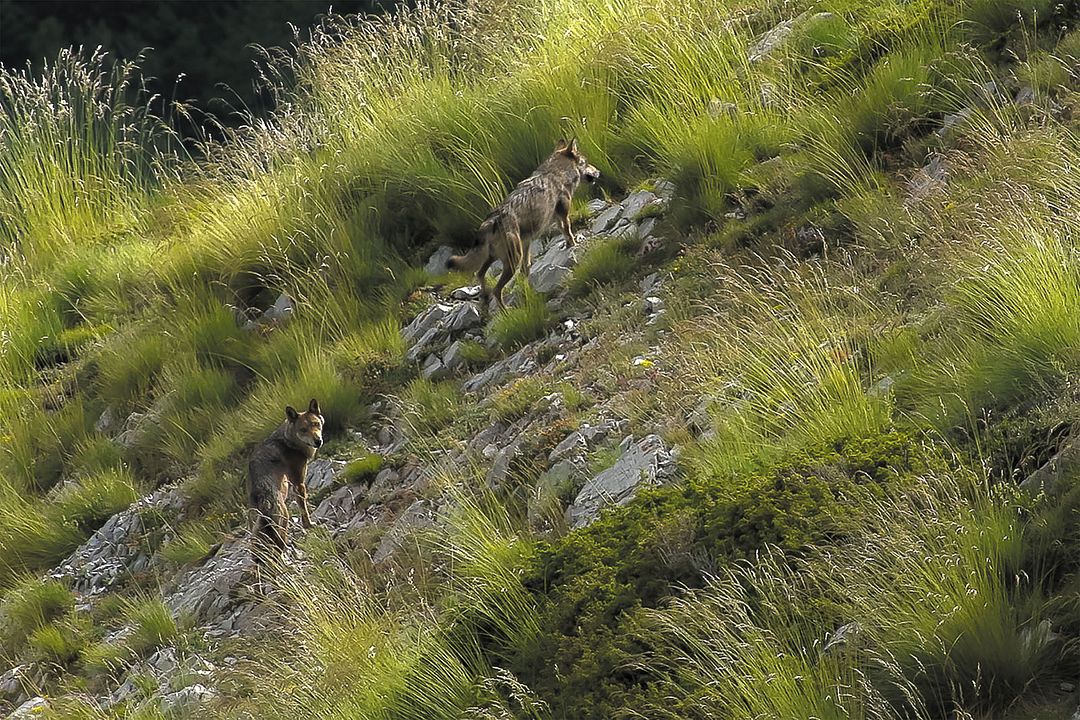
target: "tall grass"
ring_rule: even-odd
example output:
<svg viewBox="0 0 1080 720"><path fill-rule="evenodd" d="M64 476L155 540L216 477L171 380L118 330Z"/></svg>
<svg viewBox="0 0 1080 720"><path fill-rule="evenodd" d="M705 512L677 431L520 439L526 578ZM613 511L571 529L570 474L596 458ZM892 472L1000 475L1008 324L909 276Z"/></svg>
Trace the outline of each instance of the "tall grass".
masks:
<svg viewBox="0 0 1080 720"><path fill-rule="evenodd" d="M168 168L171 132L150 110L151 99L138 87L137 63L112 63L98 50L85 58L75 51L65 50L39 74L5 70L0 75L0 196L0 234L6 247L36 268L64 258L65 252L81 244L113 241L134 228L144 212L148 195Z"/></svg>

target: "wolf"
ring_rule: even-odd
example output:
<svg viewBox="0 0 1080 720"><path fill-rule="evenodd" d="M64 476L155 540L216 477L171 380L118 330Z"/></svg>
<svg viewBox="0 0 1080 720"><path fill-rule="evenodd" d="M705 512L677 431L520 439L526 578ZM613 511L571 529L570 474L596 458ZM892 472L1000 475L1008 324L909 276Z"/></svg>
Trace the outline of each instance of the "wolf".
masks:
<svg viewBox="0 0 1080 720"><path fill-rule="evenodd" d="M298 413L291 405L285 408L286 420L254 449L248 464L247 491L248 516L253 555L257 571L268 557L282 558L286 547L289 516L287 505L288 490L291 486L299 503L302 523L305 528L311 528L306 482L307 466L323 443L322 436L324 421L317 399L311 399L307 411Z"/></svg>
<svg viewBox="0 0 1080 720"><path fill-rule="evenodd" d="M502 261L503 271L493 291L499 309L505 309L501 292L518 269L527 280L530 261L529 248L531 240L558 219L569 248L575 241L569 217L572 195L582 180L593 184L601 174L579 151L577 140L559 140L550 156L528 177L519 183L479 226L480 244L464 255L450 257L447 268L475 271L478 277L484 306L490 301L485 279L486 271L495 260Z"/></svg>

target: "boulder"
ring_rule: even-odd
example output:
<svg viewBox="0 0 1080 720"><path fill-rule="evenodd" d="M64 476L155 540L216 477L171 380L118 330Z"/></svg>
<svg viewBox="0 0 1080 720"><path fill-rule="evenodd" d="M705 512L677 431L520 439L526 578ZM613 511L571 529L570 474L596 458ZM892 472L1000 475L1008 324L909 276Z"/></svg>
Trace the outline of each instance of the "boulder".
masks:
<svg viewBox="0 0 1080 720"><path fill-rule="evenodd" d="M173 580L170 591L166 593L164 601L174 617L189 616L201 623L213 623L235 608L238 588L248 580L252 565L249 541L232 539L222 543L206 562L180 575Z"/></svg>
<svg viewBox="0 0 1080 720"><path fill-rule="evenodd" d="M448 262L450 257L455 254L454 249L446 245L442 245L430 256L424 267L424 271L430 275L440 275L445 274L448 270Z"/></svg>
<svg viewBox="0 0 1080 720"><path fill-rule="evenodd" d="M334 485L346 465L345 461L319 458L310 462L307 469L306 484L310 497L319 495L328 490Z"/></svg>
<svg viewBox="0 0 1080 720"><path fill-rule="evenodd" d="M482 319L480 311L476 303L470 302L466 302L453 309L441 324L447 333L452 334L459 333L472 328L482 325Z"/></svg>
<svg viewBox="0 0 1080 720"><path fill-rule="evenodd" d="M200 716L211 702L216 698L217 694L214 690L201 684L195 684L174 692L163 695L160 699L159 707L162 714L169 718L186 718Z"/></svg>
<svg viewBox="0 0 1080 720"><path fill-rule="evenodd" d="M601 234L607 231L614 226L623 214L623 206L614 203L598 214L590 225L589 232L594 235Z"/></svg>
<svg viewBox="0 0 1080 720"><path fill-rule="evenodd" d="M781 22L758 37L748 50L750 64L758 64L770 56L790 38L794 31L799 18L794 18Z"/></svg>
<svg viewBox="0 0 1080 720"><path fill-rule="evenodd" d="M43 697L37 696L27 700L16 708L11 714L7 716L7 720L31 720L41 717L48 708L48 703Z"/></svg>
<svg viewBox="0 0 1080 720"><path fill-rule="evenodd" d="M1062 479L1073 477L1080 469L1080 438L1071 437L1054 456L1020 483L1020 488L1026 492L1035 495L1042 493L1052 495L1059 491Z"/></svg>
<svg viewBox="0 0 1080 720"><path fill-rule="evenodd" d="M456 289L451 292L450 297L452 299L462 301L468 301L480 299L481 289L479 285L475 285L471 286L464 286Z"/></svg>
<svg viewBox="0 0 1080 720"><path fill-rule="evenodd" d="M437 303L418 314L402 331L402 336L408 345L414 345L431 330L437 328L441 322L453 309L452 305L444 303Z"/></svg>
<svg viewBox="0 0 1080 720"><path fill-rule="evenodd" d="M620 456L613 465L586 482L584 486L566 512L567 522L574 529L585 527L598 517L602 509L610 505L622 505L632 499L638 487L644 484L655 484L669 475L673 469L672 455L661 438L656 435L650 435L635 443L631 437L626 438L622 443Z"/></svg>
<svg viewBox="0 0 1080 720"><path fill-rule="evenodd" d="M946 190L949 171L949 166L945 157L939 154L934 154L926 165L915 173L907 183L907 192L909 199L917 201Z"/></svg>
<svg viewBox="0 0 1080 720"><path fill-rule="evenodd" d="M567 246L566 242L555 242L543 254L534 259L530 268L529 281L531 286L538 292L549 293L558 288L571 271L575 263L573 248Z"/></svg>
<svg viewBox="0 0 1080 720"><path fill-rule="evenodd" d="M625 198L622 203L622 218L629 221L636 221L645 208L657 202L659 198L655 193L650 190L639 190L632 193Z"/></svg>

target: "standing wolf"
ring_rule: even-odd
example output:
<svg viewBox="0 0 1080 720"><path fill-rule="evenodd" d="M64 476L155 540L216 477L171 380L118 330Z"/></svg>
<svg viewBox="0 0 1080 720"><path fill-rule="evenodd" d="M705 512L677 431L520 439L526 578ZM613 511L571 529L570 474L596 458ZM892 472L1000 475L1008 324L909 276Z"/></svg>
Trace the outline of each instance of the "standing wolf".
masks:
<svg viewBox="0 0 1080 720"><path fill-rule="evenodd" d="M600 172L580 153L576 139L568 143L561 139L552 153L531 175L516 186L501 204L496 207L480 225L480 244L464 255L451 257L447 263L450 269L476 270L484 303L489 301L485 278L488 268L496 259L503 263L502 274L494 289L495 300L500 309L504 309L502 290L518 269L527 280L529 267L529 244L534 237L548 228L557 217L570 247L575 240L569 218L572 195L582 179L592 183L599 178Z"/></svg>
<svg viewBox="0 0 1080 720"><path fill-rule="evenodd" d="M267 438L256 447L249 461L247 489L249 522L253 555L258 569L271 553L280 559L286 546L289 515L287 504L288 489L292 486L300 506L302 524L306 528L311 527L306 484L307 465L322 444L323 417L316 399L311 399L307 412L299 413L290 405L285 408L286 420Z"/></svg>

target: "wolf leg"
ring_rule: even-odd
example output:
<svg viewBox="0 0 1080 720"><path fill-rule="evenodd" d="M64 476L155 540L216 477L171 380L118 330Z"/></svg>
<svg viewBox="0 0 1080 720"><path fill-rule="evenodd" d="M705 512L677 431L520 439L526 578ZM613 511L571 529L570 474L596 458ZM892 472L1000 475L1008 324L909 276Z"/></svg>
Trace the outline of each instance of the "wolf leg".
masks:
<svg viewBox="0 0 1080 720"><path fill-rule="evenodd" d="M568 247L573 247L576 240L569 217L571 205L570 197L566 197L559 200L556 204L555 209L555 213L559 220L561 228L565 236Z"/></svg>
<svg viewBox="0 0 1080 720"><path fill-rule="evenodd" d="M490 254L480 268L477 274L480 290L480 295L482 304L485 308L490 300L486 280L487 271L495 260Z"/></svg>
<svg viewBox="0 0 1080 720"><path fill-rule="evenodd" d="M496 303L500 310L506 310L502 295L503 289L513 276L515 272L515 264L509 257L504 261L502 274L499 279L493 291Z"/></svg>

